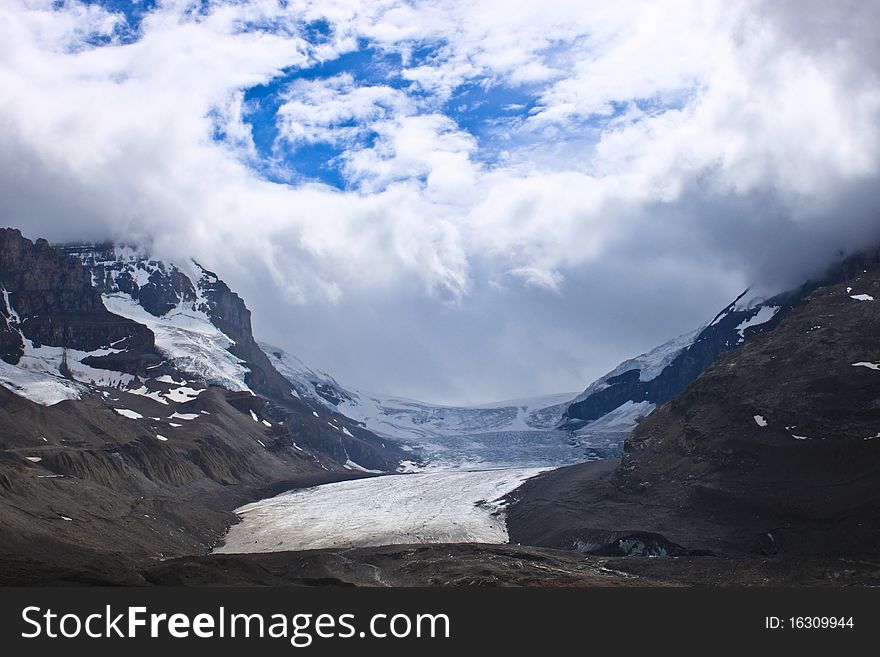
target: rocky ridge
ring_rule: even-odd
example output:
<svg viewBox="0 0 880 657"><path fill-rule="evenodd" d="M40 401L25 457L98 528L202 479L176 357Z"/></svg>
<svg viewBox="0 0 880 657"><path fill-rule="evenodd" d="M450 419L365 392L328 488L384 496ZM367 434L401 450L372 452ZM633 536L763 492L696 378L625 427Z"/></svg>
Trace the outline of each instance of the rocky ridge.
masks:
<svg viewBox="0 0 880 657"><path fill-rule="evenodd" d="M873 265L844 282L821 287L806 295L778 326L721 355L695 382L640 423L626 440L622 460L603 466L588 464L558 470L528 482L512 496L518 501L509 509L508 526L513 541L594 553L658 554L781 555L796 557L874 555L880 546L880 291L880 266Z"/></svg>

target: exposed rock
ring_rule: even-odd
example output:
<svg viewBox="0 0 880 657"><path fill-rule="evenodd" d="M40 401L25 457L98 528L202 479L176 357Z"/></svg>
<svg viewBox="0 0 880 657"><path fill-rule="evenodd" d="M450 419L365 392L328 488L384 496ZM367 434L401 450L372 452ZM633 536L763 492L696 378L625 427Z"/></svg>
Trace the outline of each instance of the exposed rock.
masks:
<svg viewBox="0 0 880 657"><path fill-rule="evenodd" d="M680 393L722 354L766 332L773 331L788 314L806 297L821 286L842 282L880 261L880 250L849 258L831 269L824 276L807 282L799 288L765 299L748 299L748 290L722 311L706 326L691 336L683 336L649 353L626 362L594 383L568 406L561 426L570 429L577 429L606 415L628 402L639 404L647 402L654 406L662 405ZM622 440L634 424L625 425L618 438ZM659 361L659 366L652 367L652 361Z"/></svg>
<svg viewBox="0 0 880 657"><path fill-rule="evenodd" d="M0 281L3 287L4 298L0 305L0 358L11 364L17 364L23 353L23 336L33 342L34 346L49 345L89 352L112 345L139 353L153 353L153 335L149 330L133 321L108 312L102 302L99 291L93 286L89 274L78 261L56 250L44 240L33 242L22 237L20 231L12 229L0 229Z"/></svg>
<svg viewBox="0 0 880 657"><path fill-rule="evenodd" d="M588 464L558 470L527 483L512 495L519 501L509 510L508 525L512 540L556 547L568 547L581 536L585 545L598 532L652 532L689 550L708 550L720 554L840 555L876 554L880 545L880 373L870 366L880 363L880 304L880 283L880 266L875 266L847 281L821 288L806 296L775 330L761 334L719 357L692 385L641 423L626 441L623 457L609 477L609 468Z"/></svg>

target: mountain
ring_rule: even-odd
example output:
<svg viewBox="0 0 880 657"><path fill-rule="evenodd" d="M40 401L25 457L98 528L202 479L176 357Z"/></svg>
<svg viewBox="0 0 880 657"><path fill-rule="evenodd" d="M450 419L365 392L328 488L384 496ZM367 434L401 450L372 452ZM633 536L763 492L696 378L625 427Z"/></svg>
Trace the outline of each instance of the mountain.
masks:
<svg viewBox="0 0 880 657"><path fill-rule="evenodd" d="M640 423L626 440L621 461L579 465L555 471L527 483L512 495L518 501L508 509L508 528L513 541L601 554L652 554L780 555L801 557L875 555L880 547L880 305L880 264L862 269L848 280L818 288L802 297L772 331L765 331L721 355L691 385Z"/></svg>
<svg viewBox="0 0 880 657"><path fill-rule="evenodd" d="M410 442L416 445L430 439L489 432L551 430L560 422L567 402L574 397L574 393L564 393L533 398L505 401L470 407L437 405L400 397L362 391L343 386L330 375L309 367L298 358L272 345L260 343L272 364L287 380L300 398L312 400L357 422L379 435Z"/></svg>
<svg viewBox="0 0 880 657"><path fill-rule="evenodd" d="M105 244L54 247L44 240L32 242L13 229L0 229L0 496L0 560L7 575L19 568L73 568L81 579L91 568L100 571L110 554L120 563L207 552L236 518L231 511L240 504L293 487L341 480L373 472L395 470L409 454L348 418L313 400L299 398L253 339L247 306L213 273L193 262L173 264L152 259L142 250Z"/></svg>
<svg viewBox="0 0 880 657"><path fill-rule="evenodd" d="M656 408L676 397L722 354L739 347L758 336L774 330L808 295L820 287L845 280L880 260L877 252L867 252L842 261L820 277L808 281L796 289L784 292L768 299L750 298L748 289L715 316L709 323L674 339L642 355L624 362L591 384L566 407L559 428L573 432L579 442L606 453L619 451L627 435Z"/></svg>

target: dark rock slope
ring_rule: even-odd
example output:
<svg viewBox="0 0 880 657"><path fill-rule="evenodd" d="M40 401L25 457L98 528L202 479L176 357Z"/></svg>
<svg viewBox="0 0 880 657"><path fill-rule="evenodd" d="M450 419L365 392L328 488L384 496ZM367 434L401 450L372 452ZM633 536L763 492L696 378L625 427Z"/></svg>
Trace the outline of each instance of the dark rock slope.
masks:
<svg viewBox="0 0 880 657"><path fill-rule="evenodd" d="M372 469L394 470L407 455L352 421L314 402L297 398L254 341L246 304L215 275L192 262L181 267L156 261L136 251L110 245L55 248L43 240L32 242L13 229L0 230L0 467L0 562L18 564L22 571L79 572L78 582L92 573L103 582L114 573L151 560L206 553L235 519L232 510L242 503L294 487L363 476L350 462Z"/></svg>
<svg viewBox="0 0 880 657"><path fill-rule="evenodd" d="M174 265L153 259L135 249L119 249L111 243L94 245L67 245L59 248L64 253L81 261L92 280L97 294L120 294L128 296L152 316L162 317L184 304L195 310L203 312L217 329L231 339L229 351L247 364L245 383L256 392L271 398L291 402L290 385L274 368L253 337L250 311L240 296L234 292L213 272L204 269L193 262L186 273Z"/></svg>
<svg viewBox="0 0 880 657"><path fill-rule="evenodd" d="M240 410L241 401L267 418L266 404L259 399L213 388L192 401L172 407L175 413L191 419L168 418L169 409L156 401L120 392L115 404L107 405L100 396L64 401L46 408L0 388L0 556L24 563L43 564L48 568L63 565L72 570L104 572L104 576L135 564L175 556L205 554L235 517L230 511L240 503L291 487L320 483L352 477L319 452L301 448L284 425L267 427ZM122 418L113 408L124 405L145 415L141 420Z"/></svg>
<svg viewBox="0 0 880 657"><path fill-rule="evenodd" d="M94 287L88 272L77 261L67 257L43 240L31 241L23 238L17 229L0 229L0 282L4 299L0 303L0 359L15 365L23 354L24 338L31 340L37 348L42 345L62 346L89 352L113 344L124 349L153 355L153 335L146 327L107 311L102 302L99 290Z"/></svg>
<svg viewBox="0 0 880 657"><path fill-rule="evenodd" d="M251 329L251 315L244 302L217 275L190 261L179 266L150 258L143 250L106 244L53 247L44 240L29 241L16 229L0 229L0 359L17 367L38 392L60 388L66 391L63 395L30 395L42 404L95 392L107 396L120 389L168 400L176 380L180 391L193 395L213 384L232 391L250 391L269 401L273 416L300 430L302 441L343 464L350 458L368 469L393 470L406 455L354 422L321 405L299 398L255 341ZM29 386L20 385L16 370L6 370L3 381L25 397ZM109 301L117 304L113 313L106 308ZM161 331L164 339L157 344L156 331Z"/></svg>
<svg viewBox="0 0 880 657"><path fill-rule="evenodd" d="M722 354L766 332L774 330L787 315L808 295L820 287L843 281L880 261L880 250L848 258L820 277L807 281L800 287L763 300L748 299L748 290L723 310L707 325L690 337L686 336L673 341L644 356L626 362L596 382L569 405L564 415L563 427L575 429L601 418L627 402L649 402L654 405L661 405L672 399L690 384ZM651 368L647 365L652 360L660 360L660 366Z"/></svg>
<svg viewBox="0 0 880 657"><path fill-rule="evenodd" d="M516 500L507 517L512 541L607 554L774 554L789 556L876 554L880 546L880 266L876 265L843 282L823 287L806 296L775 330L764 333L724 354L681 394L644 420L626 441L620 465L586 464L556 471L529 482L512 495Z"/></svg>

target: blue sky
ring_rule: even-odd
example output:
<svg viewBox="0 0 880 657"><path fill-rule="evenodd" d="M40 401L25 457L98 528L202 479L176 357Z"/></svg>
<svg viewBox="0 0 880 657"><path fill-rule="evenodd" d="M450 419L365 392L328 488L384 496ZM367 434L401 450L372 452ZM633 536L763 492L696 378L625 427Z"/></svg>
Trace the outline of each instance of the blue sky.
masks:
<svg viewBox="0 0 880 657"><path fill-rule="evenodd" d="M30 236L60 241L109 239L149 244L159 258L195 258L217 272L249 302L258 334L351 385L431 401L473 403L581 388L622 361L706 322L748 285L760 296L796 284L834 258L880 239L876 217L880 160L880 54L872 27L880 22L878 3L816 4L808 13L795 1L676 0L672 2L581 0L288 0L9 0L0 4L0 23L6 26L0 60L0 215Z"/></svg>

